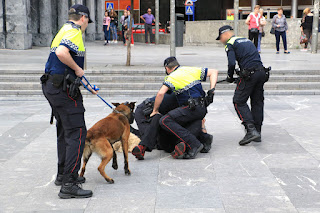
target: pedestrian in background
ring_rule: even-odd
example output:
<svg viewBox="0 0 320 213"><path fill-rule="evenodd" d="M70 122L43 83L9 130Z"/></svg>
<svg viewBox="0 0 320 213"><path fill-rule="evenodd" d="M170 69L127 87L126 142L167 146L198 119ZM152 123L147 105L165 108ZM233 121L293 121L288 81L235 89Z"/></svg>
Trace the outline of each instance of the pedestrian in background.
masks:
<svg viewBox="0 0 320 213"><path fill-rule="evenodd" d="M124 14L123 14L120 19L122 34L122 38L124 46L126 44L125 33L126 29L125 28L125 20L127 16L127 10L124 10Z"/></svg>
<svg viewBox="0 0 320 213"><path fill-rule="evenodd" d="M282 39L284 47L284 53L286 54L290 54L290 53L287 49L287 40L286 35L288 28L288 26L285 15L283 15L283 8L281 7L279 8L278 9L278 14L276 14L273 18L272 23L272 27L275 28L276 46L277 51L276 54L279 54L280 44L280 37L281 35Z"/></svg>
<svg viewBox="0 0 320 213"><path fill-rule="evenodd" d="M129 39L128 35L129 33L130 26L130 22L131 16L130 11L127 11L127 16L125 20L125 24L126 28L125 37L128 42ZM132 31L131 32L131 46L134 46L134 42L133 35ZM132 30L134 28L134 20L132 20L131 27ZM127 43L125 43L125 46L127 46Z"/></svg>
<svg viewBox="0 0 320 213"><path fill-rule="evenodd" d="M260 7L261 6L257 5L254 7L254 11L251 13L249 15L246 20L246 24L248 25L249 31L249 40L253 41L253 42L257 49L258 45L259 30L260 22L260 15L259 10L260 12Z"/></svg>
<svg viewBox="0 0 320 213"><path fill-rule="evenodd" d="M305 43L305 47L300 51L307 51L308 45L309 42L311 44L312 29L313 23L313 15L310 8L306 8L303 12L303 15L301 27L301 34L307 36L305 37L309 40Z"/></svg>
<svg viewBox="0 0 320 213"><path fill-rule="evenodd" d="M148 44L148 32L150 37L150 42L153 43L154 43L154 38L153 38L154 36L152 30L152 23L155 22L155 18L153 14L152 15L152 11L151 8L148 8L147 13L146 13L140 17L145 23L145 43Z"/></svg>
<svg viewBox="0 0 320 213"><path fill-rule="evenodd" d="M265 36L264 27L266 24L267 23L265 18L263 14L264 12L264 10L262 9L260 9L260 26L259 31L258 44L258 48L257 48L259 53L261 53L261 43L262 37L264 37Z"/></svg>
<svg viewBox="0 0 320 213"><path fill-rule="evenodd" d="M234 15L233 15L231 10L227 10L227 19L225 20L228 20L233 21L234 19Z"/></svg>
<svg viewBox="0 0 320 213"><path fill-rule="evenodd" d="M111 31L113 38L113 43L117 43L117 26L118 24L117 25L118 20L117 22L117 17L118 17L116 12L112 9L110 12L111 24L110 22Z"/></svg>
<svg viewBox="0 0 320 213"><path fill-rule="evenodd" d="M110 33L110 22L111 20L108 14L108 12L106 9L105 14L105 15L103 19L103 29L105 38L105 42L104 45L107 45L109 43Z"/></svg>

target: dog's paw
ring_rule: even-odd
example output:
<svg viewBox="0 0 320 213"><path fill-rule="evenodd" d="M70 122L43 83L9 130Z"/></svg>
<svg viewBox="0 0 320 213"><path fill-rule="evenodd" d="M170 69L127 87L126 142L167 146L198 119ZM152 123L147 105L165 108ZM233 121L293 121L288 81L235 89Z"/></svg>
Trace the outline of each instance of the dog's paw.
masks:
<svg viewBox="0 0 320 213"><path fill-rule="evenodd" d="M118 165L116 164L111 166L113 167L112 168L115 170L116 170L118 169Z"/></svg>
<svg viewBox="0 0 320 213"><path fill-rule="evenodd" d="M110 179L105 178L107 179L105 179L108 183L113 184L114 184L114 180L110 178Z"/></svg>
<svg viewBox="0 0 320 213"><path fill-rule="evenodd" d="M125 176L126 175L130 176L131 175L131 171L130 170L126 170L125 172Z"/></svg>

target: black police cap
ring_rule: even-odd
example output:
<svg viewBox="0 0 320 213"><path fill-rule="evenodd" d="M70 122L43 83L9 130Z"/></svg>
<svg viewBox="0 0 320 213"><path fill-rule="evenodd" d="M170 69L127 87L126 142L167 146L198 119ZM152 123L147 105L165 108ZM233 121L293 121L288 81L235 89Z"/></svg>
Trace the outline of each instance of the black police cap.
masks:
<svg viewBox="0 0 320 213"><path fill-rule="evenodd" d="M220 36L224 33L228 31L234 30L233 29L231 26L227 25L224 26L219 29L219 35L216 40L220 40Z"/></svg>
<svg viewBox="0 0 320 213"><path fill-rule="evenodd" d="M169 64L175 61L176 61L178 60L174 57L167 57L169 58L165 59L164 63L164 67L168 66Z"/></svg>
<svg viewBox="0 0 320 213"><path fill-rule="evenodd" d="M74 12L68 13L71 14L83 15L89 18L89 23L93 23L92 19L90 17L90 12L88 8L88 7L85 6L80 4L77 4L73 5L70 9L72 8L76 11Z"/></svg>

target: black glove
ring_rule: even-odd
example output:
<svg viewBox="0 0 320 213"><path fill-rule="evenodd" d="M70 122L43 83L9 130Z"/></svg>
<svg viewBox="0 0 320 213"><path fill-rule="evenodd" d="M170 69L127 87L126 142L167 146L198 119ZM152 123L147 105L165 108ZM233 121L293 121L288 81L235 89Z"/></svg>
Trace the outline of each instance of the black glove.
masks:
<svg viewBox="0 0 320 213"><path fill-rule="evenodd" d="M227 82L232 83L236 80L234 79L232 75L230 78L229 74L226 79Z"/></svg>
<svg viewBox="0 0 320 213"><path fill-rule="evenodd" d="M214 94L215 88L212 89L207 92L207 96L205 97L206 101L206 106L208 106L212 103L213 103Z"/></svg>

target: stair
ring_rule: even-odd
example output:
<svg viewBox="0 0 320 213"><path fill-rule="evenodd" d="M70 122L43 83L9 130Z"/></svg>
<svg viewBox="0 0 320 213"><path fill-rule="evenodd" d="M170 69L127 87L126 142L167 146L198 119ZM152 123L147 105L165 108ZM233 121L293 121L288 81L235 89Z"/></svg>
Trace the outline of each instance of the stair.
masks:
<svg viewBox="0 0 320 213"><path fill-rule="evenodd" d="M164 77L164 70L160 69L158 70L147 71L145 70L110 70L106 71L102 70L86 71L86 76L90 82L95 84L101 89L99 93L102 96L121 96L146 97L155 95L162 84ZM314 70L296 70L292 71L286 70L273 70L269 81L265 85L265 91L266 95L320 95L320 71ZM13 97L17 96L32 97L36 97L43 96L39 79L43 72L43 70L0 70L0 97ZM234 84L221 83L216 86L216 94L223 95L232 95L235 88ZM219 76L219 80L225 79L226 71L220 71ZM207 82L203 83L205 90L209 89L209 83ZM84 96L88 96L90 94L86 91L82 91Z"/></svg>

